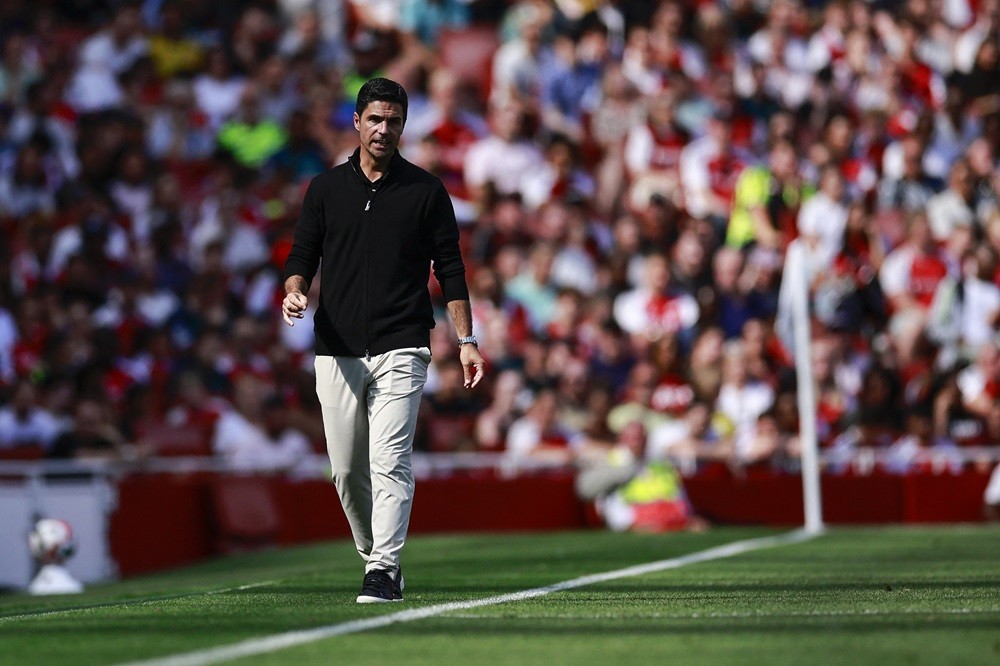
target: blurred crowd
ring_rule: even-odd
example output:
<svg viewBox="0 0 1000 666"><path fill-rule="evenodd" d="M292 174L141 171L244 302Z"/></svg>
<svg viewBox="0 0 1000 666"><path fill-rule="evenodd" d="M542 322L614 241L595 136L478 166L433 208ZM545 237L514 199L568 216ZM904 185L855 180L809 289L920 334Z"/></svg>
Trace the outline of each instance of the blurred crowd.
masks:
<svg viewBox="0 0 1000 666"><path fill-rule="evenodd" d="M789 246L801 251L813 304L811 362L818 405L818 436L831 472L957 471L971 447L1000 444L1000 11L997 0L268 0L213 3L188 0L13 0L0 7L0 448L3 457L127 457L201 453L247 468L289 469L325 447L313 381L311 322L280 324L281 272L306 184L357 147L352 117L357 89L372 75L399 80L411 94L401 153L442 178L453 198L461 229L477 335L491 368L487 382L473 392L464 390L457 346L438 291L432 366L415 446L425 451L504 451L511 461L602 466L607 460L670 460L686 475L713 468L797 470L800 446L790 319L781 279Z"/></svg>

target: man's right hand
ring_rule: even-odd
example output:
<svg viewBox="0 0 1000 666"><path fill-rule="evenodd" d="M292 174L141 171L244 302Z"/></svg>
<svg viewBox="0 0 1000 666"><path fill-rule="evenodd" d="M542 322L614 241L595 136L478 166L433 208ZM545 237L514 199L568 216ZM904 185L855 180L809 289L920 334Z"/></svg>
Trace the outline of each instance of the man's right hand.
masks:
<svg viewBox="0 0 1000 666"><path fill-rule="evenodd" d="M284 299L282 305L282 312L285 323L290 326L294 326L293 319L302 319L308 304L308 300L306 296L300 292L294 291L287 294Z"/></svg>

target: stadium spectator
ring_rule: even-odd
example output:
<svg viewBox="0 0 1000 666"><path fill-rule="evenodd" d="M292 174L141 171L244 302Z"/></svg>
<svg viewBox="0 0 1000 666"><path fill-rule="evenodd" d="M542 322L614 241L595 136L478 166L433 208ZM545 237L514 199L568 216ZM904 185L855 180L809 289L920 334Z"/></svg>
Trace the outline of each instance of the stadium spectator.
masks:
<svg viewBox="0 0 1000 666"><path fill-rule="evenodd" d="M849 206L843 236L831 264L827 270L818 274L814 282L817 319L830 328L839 331L859 332L880 329L884 326L886 315L885 297L878 278L884 257L882 240L863 203L857 202Z"/></svg>
<svg viewBox="0 0 1000 666"><path fill-rule="evenodd" d="M923 155L925 148L922 139L913 134L902 139L902 150L903 168L898 178L885 178L878 189L878 205L881 210L901 210L907 212L924 211L932 198L941 188L940 180L927 174L923 165Z"/></svg>
<svg viewBox="0 0 1000 666"><path fill-rule="evenodd" d="M38 404L37 389L27 380L22 380L16 385L8 405L0 409L0 450L34 446L44 450L49 447L62 430L59 420L45 408Z"/></svg>
<svg viewBox="0 0 1000 666"><path fill-rule="evenodd" d="M509 429L518 418L523 410L523 378L516 370L503 370L497 374L494 384L492 401L476 416L475 433L475 440L480 450L501 450L505 445Z"/></svg>
<svg viewBox="0 0 1000 666"><path fill-rule="evenodd" d="M929 312L940 282L949 272L948 266L934 242L926 215L922 212L912 212L907 218L906 241L891 252L883 262L880 272L881 286L888 300L890 316L888 332L902 359L911 359L914 346L928 324Z"/></svg>
<svg viewBox="0 0 1000 666"><path fill-rule="evenodd" d="M80 111L96 111L116 106L123 101L123 92L117 77L123 74L143 56L148 53L148 43L142 32L141 16L137 7L126 4L117 9L107 29L97 32L82 43L78 55L79 65L67 92L68 99L73 107Z"/></svg>
<svg viewBox="0 0 1000 666"><path fill-rule="evenodd" d="M433 385L427 387L421 410L426 423L429 450L441 452L474 450L476 446L474 439L477 414L482 411L482 405L465 390L462 364L457 359L446 359L438 362Z"/></svg>
<svg viewBox="0 0 1000 666"><path fill-rule="evenodd" d="M512 21L516 27L516 36L504 42L494 55L492 66L492 91L489 97L496 103L505 103L509 101L531 102L539 99L545 75L562 68L556 56L544 39L544 32L550 18L545 3L529 2L518 2L511 10Z"/></svg>
<svg viewBox="0 0 1000 666"><path fill-rule="evenodd" d="M460 80L450 69L441 68L432 72L428 85L428 102L422 109L415 110L407 122L407 144L419 145L424 151L433 151L435 157L421 156L420 162L441 178L456 205L456 214L461 222L468 222L473 214L468 209L471 204L471 196L465 183L464 168L467 154L473 145L488 134L488 128L482 117L470 111L461 104Z"/></svg>
<svg viewBox="0 0 1000 666"><path fill-rule="evenodd" d="M26 93L29 86L41 77L41 68L40 55L24 34L13 32L7 35L0 58L0 100L5 104L18 104L24 102Z"/></svg>
<svg viewBox="0 0 1000 666"><path fill-rule="evenodd" d="M927 214L935 240L941 242L948 238L956 226L974 226L976 222L975 182L975 178L968 163L962 158L952 164L948 179L948 187L931 198L927 203Z"/></svg>
<svg viewBox="0 0 1000 666"><path fill-rule="evenodd" d="M260 94L255 85L251 83L244 86L240 94L239 105L231 119L223 123L219 130L218 141L220 146L231 153L239 164L252 168L260 167L283 147L287 140L286 131L280 122L261 113L260 104Z"/></svg>
<svg viewBox="0 0 1000 666"><path fill-rule="evenodd" d="M730 340L724 344L722 360L722 380L715 408L731 423L734 430L734 449L736 460L742 463L752 463L771 455L777 450L769 438L766 443L761 441L766 435L758 431L759 420L774 404L774 391L769 385L749 375L746 345L742 340Z"/></svg>
<svg viewBox="0 0 1000 666"><path fill-rule="evenodd" d="M507 283L506 296L523 308L526 313L532 330L540 333L546 329L554 316L558 293L552 279L552 271L555 254L552 245L546 242L539 241L533 246L522 270Z"/></svg>
<svg viewBox="0 0 1000 666"><path fill-rule="evenodd" d="M565 136L557 134L553 134L545 147L544 161L530 169L524 174L520 189L523 201L530 209L536 210L549 201L588 201L593 198L595 186L592 177L579 167L577 158L578 146Z"/></svg>
<svg viewBox="0 0 1000 666"><path fill-rule="evenodd" d="M765 317L767 313L765 306L751 291L746 275L744 256L735 248L723 246L713 256L712 277L715 292L703 318L703 322L712 321L718 326L727 339L740 335L746 322L751 319Z"/></svg>
<svg viewBox="0 0 1000 666"><path fill-rule="evenodd" d="M665 333L686 333L697 322L699 314L698 303L691 295L671 288L669 264L665 256L654 254L646 257L643 268L643 277L641 285L617 296L614 306L614 316L617 324L625 331L634 337L645 337L653 340Z"/></svg>
<svg viewBox="0 0 1000 666"><path fill-rule="evenodd" d="M736 182L732 209L726 232L726 244L740 248L754 242L775 249L783 248L795 231L792 225L804 194L799 175L796 154L793 146L785 140L780 140L770 150L767 166L759 165L748 166L740 173Z"/></svg>
<svg viewBox="0 0 1000 666"><path fill-rule="evenodd" d="M679 164L685 209L695 218L710 220L721 235L728 221L737 178L745 165L744 158L738 154L732 140L732 109L716 109L707 122L707 133L685 145L681 152Z"/></svg>
<svg viewBox="0 0 1000 666"><path fill-rule="evenodd" d="M602 73L609 54L607 27L599 21L584 21L579 24L578 33L568 39L563 50L566 60L561 67L547 77L542 86L540 115L542 124L551 132L562 134L579 143L584 137L584 118L596 107L600 94L600 85Z"/></svg>
<svg viewBox="0 0 1000 666"><path fill-rule="evenodd" d="M989 414L993 405L1000 395L1000 345L994 340L990 340L981 344L977 351L974 363L960 373L957 378L963 407L972 414L980 418L986 418Z"/></svg>
<svg viewBox="0 0 1000 666"><path fill-rule="evenodd" d="M455 30L466 26L469 21L469 12L468 3L461 0L403 0L399 10L399 29L405 35L411 35L430 48L437 46L440 33L444 30Z"/></svg>
<svg viewBox="0 0 1000 666"><path fill-rule="evenodd" d="M617 435L632 422L639 423L645 432L651 432L672 418L663 412L654 408L653 400L658 383L657 368L649 361L640 361L630 368L622 399L609 412L607 418L608 428Z"/></svg>
<svg viewBox="0 0 1000 666"><path fill-rule="evenodd" d="M0 215L15 217L26 217L34 213L50 215L55 211L54 188L45 171L44 156L47 147L43 137L29 142L18 151L14 166L5 173L0 176Z"/></svg>
<svg viewBox="0 0 1000 666"><path fill-rule="evenodd" d="M558 464L571 464L585 445L585 440L581 433L562 424L558 419L558 405L556 393L550 389L543 389L536 394L531 405L523 416L512 423L508 431L506 441L506 451L512 464L524 464L530 461Z"/></svg>
<svg viewBox="0 0 1000 666"><path fill-rule="evenodd" d="M221 414L215 425L212 448L216 455L236 469L246 471L290 471L304 464L310 452L309 440L300 432L287 426L287 406L279 396L264 396L265 386L258 380L247 374L234 383L233 407Z"/></svg>
<svg viewBox="0 0 1000 666"><path fill-rule="evenodd" d="M182 80L171 80L164 88L164 104L159 106L152 112L147 133L147 149L153 158L174 161L182 163L207 158L215 147L215 131L208 126L208 116L196 108L194 95L190 82Z"/></svg>
<svg viewBox="0 0 1000 666"><path fill-rule="evenodd" d="M806 262L812 275L829 270L842 245L848 214L848 210L843 201L844 187L841 173L837 167L828 166L821 172L818 191L802 205L797 218L797 227L806 251Z"/></svg>
<svg viewBox="0 0 1000 666"><path fill-rule="evenodd" d="M214 48L207 53L204 71L193 79L193 92L197 107L206 117L210 128L217 129L238 108L246 82L244 77L234 73L230 57L220 48Z"/></svg>
<svg viewBox="0 0 1000 666"><path fill-rule="evenodd" d="M703 401L696 401L689 406L682 418L665 422L650 433L645 454L648 460L670 460L684 476L693 475L700 464L716 461L727 462L732 458L732 438L713 421L714 409L712 405Z"/></svg>
<svg viewBox="0 0 1000 666"><path fill-rule="evenodd" d="M659 532L680 530L689 527L703 528L703 523L695 517L685 494L677 471L666 460L646 461L646 432L639 422L631 422L622 430L616 443L610 450L598 452L584 464L576 479L577 495L586 500L594 501L598 513L610 529L617 531Z"/></svg>
<svg viewBox="0 0 1000 666"><path fill-rule="evenodd" d="M465 182L472 200L483 210L491 203L496 195L511 195L519 192L523 175L536 166L542 159L540 151L524 134L524 112L521 104L514 101L495 101L491 103L489 117L491 134L471 145L466 154L464 173Z"/></svg>
<svg viewBox="0 0 1000 666"><path fill-rule="evenodd" d="M111 460L119 460L125 457L130 449L117 426L112 422L107 407L100 402L90 398L84 398L77 403L73 412L72 425L58 436L51 444L48 454L51 458L64 459Z"/></svg>
<svg viewBox="0 0 1000 666"><path fill-rule="evenodd" d="M267 159L266 169L287 182L299 183L326 170L329 160L321 144L311 137L308 126L309 118L305 110L297 109L291 112L287 122L287 140L283 146Z"/></svg>
<svg viewBox="0 0 1000 666"><path fill-rule="evenodd" d="M198 71L204 61L205 53L202 44L188 36L186 30L185 19L181 3L173 0L161 3L158 29L150 35L148 49L159 76L167 80L180 75L190 75Z"/></svg>

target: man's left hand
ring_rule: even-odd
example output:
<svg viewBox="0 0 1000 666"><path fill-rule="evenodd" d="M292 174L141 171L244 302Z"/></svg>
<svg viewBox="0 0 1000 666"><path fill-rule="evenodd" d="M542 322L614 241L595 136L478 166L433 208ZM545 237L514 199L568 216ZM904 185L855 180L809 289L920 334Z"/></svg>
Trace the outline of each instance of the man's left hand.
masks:
<svg viewBox="0 0 1000 666"><path fill-rule="evenodd" d="M477 346L473 344L465 344L460 346L460 360L463 368L464 378L464 386L469 389L474 388L481 380L485 373L485 361Z"/></svg>

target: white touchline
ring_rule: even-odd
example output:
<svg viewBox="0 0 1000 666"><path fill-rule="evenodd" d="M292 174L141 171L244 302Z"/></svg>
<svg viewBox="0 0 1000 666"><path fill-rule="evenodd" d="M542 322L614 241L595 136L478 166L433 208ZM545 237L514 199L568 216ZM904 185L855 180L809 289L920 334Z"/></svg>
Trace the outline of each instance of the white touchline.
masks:
<svg viewBox="0 0 1000 666"><path fill-rule="evenodd" d="M395 624L425 619L453 611L465 611L476 608L526 600L554 593L618 579L643 575L733 556L764 548L807 541L821 533L798 530L785 534L735 542L682 556L597 574L588 575L546 586L481 599L440 604L374 617L304 630L291 631L247 640L235 644L132 663L126 666L201 666L275 651L342 635L367 631Z"/></svg>

